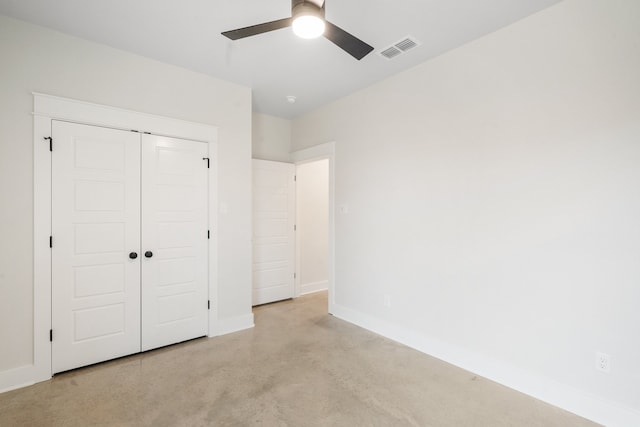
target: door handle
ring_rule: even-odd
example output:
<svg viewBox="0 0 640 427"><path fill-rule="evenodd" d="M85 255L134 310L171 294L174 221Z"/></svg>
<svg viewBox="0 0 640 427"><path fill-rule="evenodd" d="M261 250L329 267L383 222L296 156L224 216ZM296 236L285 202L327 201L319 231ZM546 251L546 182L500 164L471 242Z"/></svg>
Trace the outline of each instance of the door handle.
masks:
<svg viewBox="0 0 640 427"><path fill-rule="evenodd" d="M131 259L135 259L139 256L138 255L136 252L132 252L129 254L129 258Z"/></svg>
<svg viewBox="0 0 640 427"><path fill-rule="evenodd" d="M146 256L144 257L151 258L153 255L154 254L150 251L146 251L144 255Z"/></svg>

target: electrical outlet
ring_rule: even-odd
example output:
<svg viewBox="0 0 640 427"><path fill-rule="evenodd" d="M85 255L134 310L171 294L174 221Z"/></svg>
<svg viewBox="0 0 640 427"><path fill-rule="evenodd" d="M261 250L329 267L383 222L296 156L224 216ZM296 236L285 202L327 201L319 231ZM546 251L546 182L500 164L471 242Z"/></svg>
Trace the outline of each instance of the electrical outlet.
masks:
<svg viewBox="0 0 640 427"><path fill-rule="evenodd" d="M597 354L596 352L596 369L602 372L609 374L611 371L611 356L607 354L598 352Z"/></svg>
<svg viewBox="0 0 640 427"><path fill-rule="evenodd" d="M383 303L385 307L390 307L391 305L391 298L389 294L385 294Z"/></svg>

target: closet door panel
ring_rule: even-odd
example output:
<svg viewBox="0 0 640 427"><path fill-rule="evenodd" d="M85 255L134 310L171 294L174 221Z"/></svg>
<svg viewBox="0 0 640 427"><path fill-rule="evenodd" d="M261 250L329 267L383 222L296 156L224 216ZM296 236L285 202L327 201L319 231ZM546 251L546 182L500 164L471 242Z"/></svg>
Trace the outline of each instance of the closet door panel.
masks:
<svg viewBox="0 0 640 427"><path fill-rule="evenodd" d="M57 121L52 122L54 145L52 156L52 325L53 332L52 353L52 367L54 373L119 357L140 351L140 257L130 258L131 252L140 253L140 137L136 133Z"/></svg>
<svg viewBox="0 0 640 427"><path fill-rule="evenodd" d="M199 142L149 135L144 135L142 141L142 293L142 347L143 351L207 335L208 286L207 281L208 269L207 264L208 194L207 179L207 144Z"/></svg>

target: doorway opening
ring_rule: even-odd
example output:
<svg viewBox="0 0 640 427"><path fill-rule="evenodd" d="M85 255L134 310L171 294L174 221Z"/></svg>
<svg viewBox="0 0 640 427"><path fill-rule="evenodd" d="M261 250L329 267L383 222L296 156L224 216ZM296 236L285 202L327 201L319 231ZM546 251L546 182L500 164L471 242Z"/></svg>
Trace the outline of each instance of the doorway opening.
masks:
<svg viewBox="0 0 640 427"><path fill-rule="evenodd" d="M299 226L296 239L296 296L317 292L326 289L328 302L327 310L329 314L333 314L335 302L335 235L335 143L331 142L314 146L310 148L292 152L292 160L296 166L296 221ZM307 242L305 237L311 237ZM318 212L313 212L314 207ZM314 187L317 191L311 191Z"/></svg>
<svg viewBox="0 0 640 427"><path fill-rule="evenodd" d="M297 274L295 282L296 296L300 296L328 290L329 278L328 262L329 256L329 158L300 163L296 165L296 270Z"/></svg>
<svg viewBox="0 0 640 427"><path fill-rule="evenodd" d="M256 306L286 300L313 293L324 292L328 294L327 312L332 315L334 303L334 190L333 142L292 153L292 163L253 159L253 255L252 306Z"/></svg>

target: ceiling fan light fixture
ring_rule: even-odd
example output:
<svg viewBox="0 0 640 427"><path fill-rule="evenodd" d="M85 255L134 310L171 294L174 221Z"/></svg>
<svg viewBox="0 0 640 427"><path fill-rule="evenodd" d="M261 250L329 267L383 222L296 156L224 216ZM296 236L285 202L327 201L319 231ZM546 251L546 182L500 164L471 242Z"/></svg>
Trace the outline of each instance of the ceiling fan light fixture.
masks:
<svg viewBox="0 0 640 427"><path fill-rule="evenodd" d="M293 26L294 34L303 38L315 38L321 35L357 60L361 60L375 49L368 44L329 21L325 20L325 0L291 0L292 12L290 17L223 32L221 34L231 40L237 40Z"/></svg>
<svg viewBox="0 0 640 427"><path fill-rule="evenodd" d="M293 22L292 27L295 34L299 37L306 39L312 39L320 37L324 32L325 28L325 24L323 20L315 16L302 16L297 18Z"/></svg>
<svg viewBox="0 0 640 427"><path fill-rule="evenodd" d="M324 10L313 3L302 2L294 7L292 13L293 20L292 25L293 32L299 37L306 39L311 39L319 37L324 34L325 29Z"/></svg>

